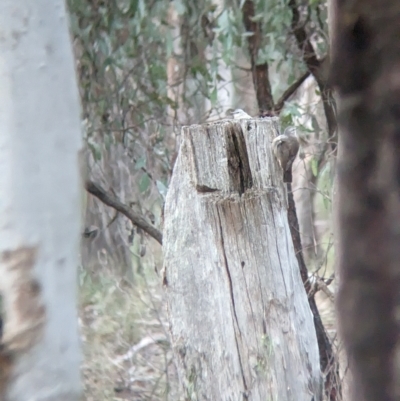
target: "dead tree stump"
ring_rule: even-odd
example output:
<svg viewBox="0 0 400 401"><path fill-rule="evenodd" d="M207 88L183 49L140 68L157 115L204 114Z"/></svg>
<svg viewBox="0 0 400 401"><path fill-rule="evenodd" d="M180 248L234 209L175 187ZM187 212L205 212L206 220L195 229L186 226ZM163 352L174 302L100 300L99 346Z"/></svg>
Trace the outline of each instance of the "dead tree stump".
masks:
<svg viewBox="0 0 400 401"><path fill-rule="evenodd" d="M278 119L224 120L217 123L184 127L179 155L174 170L165 205L164 246L165 263L163 280L166 291L172 344L180 380L188 400L234 401L239 400L276 400L317 401L322 398L322 384L316 335L313 320L295 256L287 219L285 191L282 180L282 173L271 152L271 143L278 130Z"/></svg>

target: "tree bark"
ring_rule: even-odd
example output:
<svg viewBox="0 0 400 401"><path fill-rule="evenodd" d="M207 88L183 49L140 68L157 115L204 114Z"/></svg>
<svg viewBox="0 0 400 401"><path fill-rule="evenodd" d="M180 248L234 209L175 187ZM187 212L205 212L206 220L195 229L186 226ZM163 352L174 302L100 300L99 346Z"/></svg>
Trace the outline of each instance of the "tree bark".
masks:
<svg viewBox="0 0 400 401"><path fill-rule="evenodd" d="M306 268L302 250L302 245L300 237L300 233L293 193L290 182L288 185L288 220L297 261L298 261L300 272L304 287L308 296L309 305L313 315L319 350L321 369L325 377L325 384L324 388L329 400L334 401L341 397L341 388L339 380L339 374L338 365L335 359L331 343L321 319L314 296L311 293L311 284L309 280L307 266Z"/></svg>
<svg viewBox="0 0 400 401"><path fill-rule="evenodd" d="M242 9L243 17L243 22L247 32L254 33L247 38L249 49L253 83L259 108L259 112L262 114L266 112L269 112L274 109L274 104L271 87L269 79L269 68L268 63L265 62L261 64L257 62L258 53L260 49L262 35L261 28L261 24L253 20L255 13L255 6L253 0L246 0L243 5Z"/></svg>
<svg viewBox="0 0 400 401"><path fill-rule="evenodd" d="M78 401L81 395L80 372L80 353L76 299L77 267L79 263L81 200L78 153L81 146L80 106L67 18L64 1L60 0L5 0L0 3L0 56L0 89L0 213L1 217L0 236L0 290L4 327L0 348L0 399L8 401Z"/></svg>
<svg viewBox="0 0 400 401"><path fill-rule="evenodd" d="M292 400L320 400L322 396L322 384L316 335L313 320L294 251L286 213L287 202L280 169L272 155L270 145L277 132L277 119L226 121L208 125L185 127L182 134L183 139L166 200L163 244L165 257L164 284L166 291L172 344L176 359L179 376L188 399L209 400L264 400L269 399Z"/></svg>
<svg viewBox="0 0 400 401"><path fill-rule="evenodd" d="M398 349L398 306L400 286L400 205L398 197L400 184L400 124L399 120L400 100L399 68L400 64L400 44L396 39L400 34L400 5L398 1L382 0L346 1L336 1L335 42L331 79L338 91L341 153L338 163L338 236L340 256L340 287L338 303L341 330L349 357L353 380L352 398L363 401L388 400L398 400L400 396Z"/></svg>

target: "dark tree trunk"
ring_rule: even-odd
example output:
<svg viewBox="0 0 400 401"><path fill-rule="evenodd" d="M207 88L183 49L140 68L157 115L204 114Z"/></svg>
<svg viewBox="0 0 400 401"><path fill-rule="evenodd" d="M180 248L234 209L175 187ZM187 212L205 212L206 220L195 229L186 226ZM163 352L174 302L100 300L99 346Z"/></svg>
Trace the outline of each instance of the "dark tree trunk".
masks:
<svg viewBox="0 0 400 401"><path fill-rule="evenodd" d="M253 35L248 37L249 52L250 56L252 75L253 82L256 93L257 102L261 114L270 111L274 109L274 105L268 71L269 67L266 62L259 64L257 61L257 55L260 48L261 40L262 38L261 25L253 20L255 13L255 6L253 0L246 0L243 6L243 22L247 32L253 32Z"/></svg>
<svg viewBox="0 0 400 401"><path fill-rule="evenodd" d="M354 400L399 400L398 375L394 358L398 333L398 324L396 320L396 309L399 291L400 259L400 204L399 200L400 172L400 40L400 2L392 0L336 0L337 10L335 48L331 73L331 78L339 94L339 129L342 152L338 164L339 203L338 208L338 226L341 280L338 303L341 330L349 357L354 380L352 393Z"/></svg>
<svg viewBox="0 0 400 401"><path fill-rule="evenodd" d="M288 218L289 226L297 260L299 265L300 273L308 298L309 305L313 315L313 319L317 337L319 351L321 370L324 374L325 378L324 388L327 397L330 401L334 401L341 398L341 386L339 378L339 365L334 355L331 343L320 316L308 276L308 271L304 260L300 235L300 231L293 194L291 184L288 184Z"/></svg>

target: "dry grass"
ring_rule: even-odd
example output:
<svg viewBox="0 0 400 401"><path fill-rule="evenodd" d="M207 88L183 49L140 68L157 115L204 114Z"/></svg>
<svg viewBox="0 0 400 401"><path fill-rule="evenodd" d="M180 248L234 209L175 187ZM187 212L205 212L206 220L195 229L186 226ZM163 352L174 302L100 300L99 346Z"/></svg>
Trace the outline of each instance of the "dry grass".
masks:
<svg viewBox="0 0 400 401"><path fill-rule="evenodd" d="M82 371L84 380L85 400L90 401L129 400L179 400L177 381L166 331L165 312L163 305L159 279L155 273L147 271L144 276L138 277L134 286L120 280L108 272L103 272L97 277L81 272L80 292L81 330L83 338L84 360Z"/></svg>

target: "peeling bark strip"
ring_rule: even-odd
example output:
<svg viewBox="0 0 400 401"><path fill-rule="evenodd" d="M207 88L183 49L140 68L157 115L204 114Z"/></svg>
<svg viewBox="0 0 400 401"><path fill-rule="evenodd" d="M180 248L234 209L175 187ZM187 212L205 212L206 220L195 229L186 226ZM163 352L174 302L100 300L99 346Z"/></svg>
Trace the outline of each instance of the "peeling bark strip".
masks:
<svg viewBox="0 0 400 401"><path fill-rule="evenodd" d="M338 207L339 221L338 234L340 254L340 287L338 303L341 330L348 354L353 378L353 399L363 401L398 400L400 392L399 332L400 254L400 184L399 180L400 162L400 30L400 2L392 0L336 0L337 11L334 53L331 78L339 93L339 117L341 153L338 165Z"/></svg>
<svg viewBox="0 0 400 401"><path fill-rule="evenodd" d="M271 142L277 132L277 118L259 120L225 121L199 126L184 127L182 143L167 196L165 208L164 248L165 260L165 285L170 323L171 338L179 375L188 399L207 400L320 400L322 396L322 384L316 335L311 312L301 279L287 221L285 192L281 178L281 171L272 155Z"/></svg>
<svg viewBox="0 0 400 401"><path fill-rule="evenodd" d="M42 333L45 321L45 309L40 297L41 293L40 284L32 277L32 270L35 264L37 255L37 249L25 247L15 250L2 252L0 256L0 291L2 298L2 305L6 315L2 317L4 321L3 335L1 339L0 358L0 396L5 390L4 384L8 381L8 377L12 366L13 356L20 352L24 351L33 346L39 340Z"/></svg>
<svg viewBox="0 0 400 401"><path fill-rule="evenodd" d="M1 268L0 281L0 289L3 299L3 307L7 314L5 318L5 323L2 341L3 346L9 351L18 351L26 349L36 343L41 334L45 321L45 309L40 297L41 290L39 283L32 277L32 270L36 260L37 252L36 248L21 248L14 251L4 251L0 257Z"/></svg>

